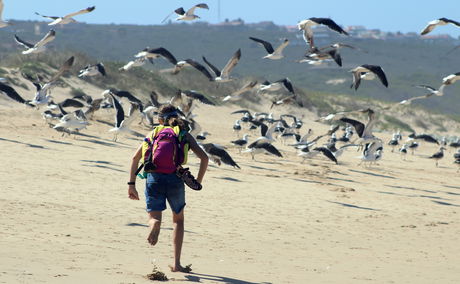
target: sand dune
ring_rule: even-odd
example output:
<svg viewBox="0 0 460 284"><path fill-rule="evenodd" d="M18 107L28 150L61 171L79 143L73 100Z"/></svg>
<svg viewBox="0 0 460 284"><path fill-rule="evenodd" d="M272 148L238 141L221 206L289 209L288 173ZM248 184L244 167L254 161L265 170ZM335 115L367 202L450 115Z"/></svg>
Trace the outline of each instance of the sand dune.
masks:
<svg viewBox="0 0 460 284"><path fill-rule="evenodd" d="M344 153L338 166L320 156L303 164L292 149L277 142L285 157L281 159L259 154L253 162L249 153L241 153L228 142L236 137L230 128L237 116L229 114L235 107L214 107L199 105L197 121L211 134L207 140L226 146L242 170L211 164L201 192L187 190L186 229L182 259L184 264L193 264L191 274L169 273L167 266L172 260L171 213L166 210L158 246L150 247L146 241L147 232L143 193L140 201L128 200L126 183L130 158L142 138L134 136L119 136L119 141L113 142L108 130L113 123L113 112L104 110L97 112L90 126L80 134L65 137L48 127L37 110L29 109L5 99L0 99L0 131L2 195L0 199L0 283L150 283L145 277L155 265L169 277L171 283L195 282L204 283L457 283L460 278L459 214L460 210L460 180L450 149L438 168L426 157L438 150L435 145L424 143L413 157L409 154L406 162L386 148L380 165L369 168L357 165L359 153L353 150ZM305 119L304 132L310 127L319 135L330 127ZM191 157L190 166L196 173L198 159ZM148 133L146 128L136 124L134 130L140 133ZM391 133L378 133L387 142L391 137ZM138 179L138 191L143 192L142 181Z"/></svg>

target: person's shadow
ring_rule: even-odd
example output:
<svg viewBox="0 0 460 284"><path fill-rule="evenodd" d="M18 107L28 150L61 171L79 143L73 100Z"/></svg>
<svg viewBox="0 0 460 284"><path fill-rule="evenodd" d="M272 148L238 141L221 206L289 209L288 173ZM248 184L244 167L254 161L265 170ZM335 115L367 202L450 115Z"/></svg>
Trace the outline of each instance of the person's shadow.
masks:
<svg viewBox="0 0 460 284"><path fill-rule="evenodd" d="M222 276L218 276L206 274L190 272L189 275L183 276L188 280L186 281L201 283L201 279L205 280L224 283L235 284L271 284L271 282L252 282L231 278Z"/></svg>

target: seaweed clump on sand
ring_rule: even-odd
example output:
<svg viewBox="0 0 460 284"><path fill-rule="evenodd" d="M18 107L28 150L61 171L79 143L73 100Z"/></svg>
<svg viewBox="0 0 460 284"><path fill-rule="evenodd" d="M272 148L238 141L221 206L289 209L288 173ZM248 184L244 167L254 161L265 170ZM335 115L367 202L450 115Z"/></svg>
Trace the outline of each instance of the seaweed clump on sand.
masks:
<svg viewBox="0 0 460 284"><path fill-rule="evenodd" d="M154 266L152 271L153 272L149 274L148 273L146 277L150 280L155 281L168 281L168 279L166 275L162 272L158 270L157 266Z"/></svg>

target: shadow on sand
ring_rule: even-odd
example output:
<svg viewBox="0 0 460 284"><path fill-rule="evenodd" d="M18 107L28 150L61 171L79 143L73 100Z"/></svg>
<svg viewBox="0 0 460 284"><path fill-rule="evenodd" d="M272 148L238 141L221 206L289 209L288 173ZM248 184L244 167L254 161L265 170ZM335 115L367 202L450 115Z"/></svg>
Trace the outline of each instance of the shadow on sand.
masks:
<svg viewBox="0 0 460 284"><path fill-rule="evenodd" d="M346 203L339 202L333 201L332 201L327 200L327 202L338 204L343 206L352 208L359 209L375 211L380 211L380 209L376 209L372 208L364 207L359 206Z"/></svg>
<svg viewBox="0 0 460 284"><path fill-rule="evenodd" d="M416 191L418 191L430 193L438 193L435 191L426 190L422 189L419 189L411 187L400 186L392 185L383 185L386 186L393 188L402 189L406 189Z"/></svg>
<svg viewBox="0 0 460 284"><path fill-rule="evenodd" d="M34 144L26 143L20 141L3 138L0 138L0 141L4 141L14 143L25 145L33 148L46 149L50 149L44 146Z"/></svg>
<svg viewBox="0 0 460 284"><path fill-rule="evenodd" d="M450 203L439 201L435 200L431 200L431 201L440 205L449 206L460 207L460 205L458 205Z"/></svg>
<svg viewBox="0 0 460 284"><path fill-rule="evenodd" d="M390 176L386 175L378 174L370 172L361 171L357 170L350 169L348 170L352 172L359 173L369 175L377 177L389 178L390 179L395 179L395 177Z"/></svg>
<svg viewBox="0 0 460 284"><path fill-rule="evenodd" d="M242 181L235 178L227 177L214 177L215 179L219 179L235 182L242 182Z"/></svg>
<svg viewBox="0 0 460 284"><path fill-rule="evenodd" d="M192 282L201 283L202 281L201 280L211 281L214 283L218 283L239 284L271 284L271 282L253 282L241 280L233 278L226 277L207 274L198 273L190 272L189 274L184 276L187 280L187 281ZM170 279L173 280L175 279Z"/></svg>
<svg viewBox="0 0 460 284"><path fill-rule="evenodd" d="M107 166L103 165L95 164L96 165L90 164L91 165L83 164L82 166L90 167L94 167L99 168L108 169L119 172L126 173L128 172L123 170L122 170Z"/></svg>

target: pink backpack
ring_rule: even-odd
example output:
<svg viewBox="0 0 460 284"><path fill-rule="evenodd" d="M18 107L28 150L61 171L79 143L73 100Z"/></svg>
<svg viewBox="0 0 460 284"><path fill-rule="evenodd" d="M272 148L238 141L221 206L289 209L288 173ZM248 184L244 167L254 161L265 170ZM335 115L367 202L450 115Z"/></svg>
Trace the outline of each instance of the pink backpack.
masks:
<svg viewBox="0 0 460 284"><path fill-rule="evenodd" d="M180 131L180 127L161 126L157 126L148 137L144 139L143 149L142 154L143 152L144 171L147 172L166 173L167 174L174 173L179 166L187 162L188 144L185 140L186 131Z"/></svg>

